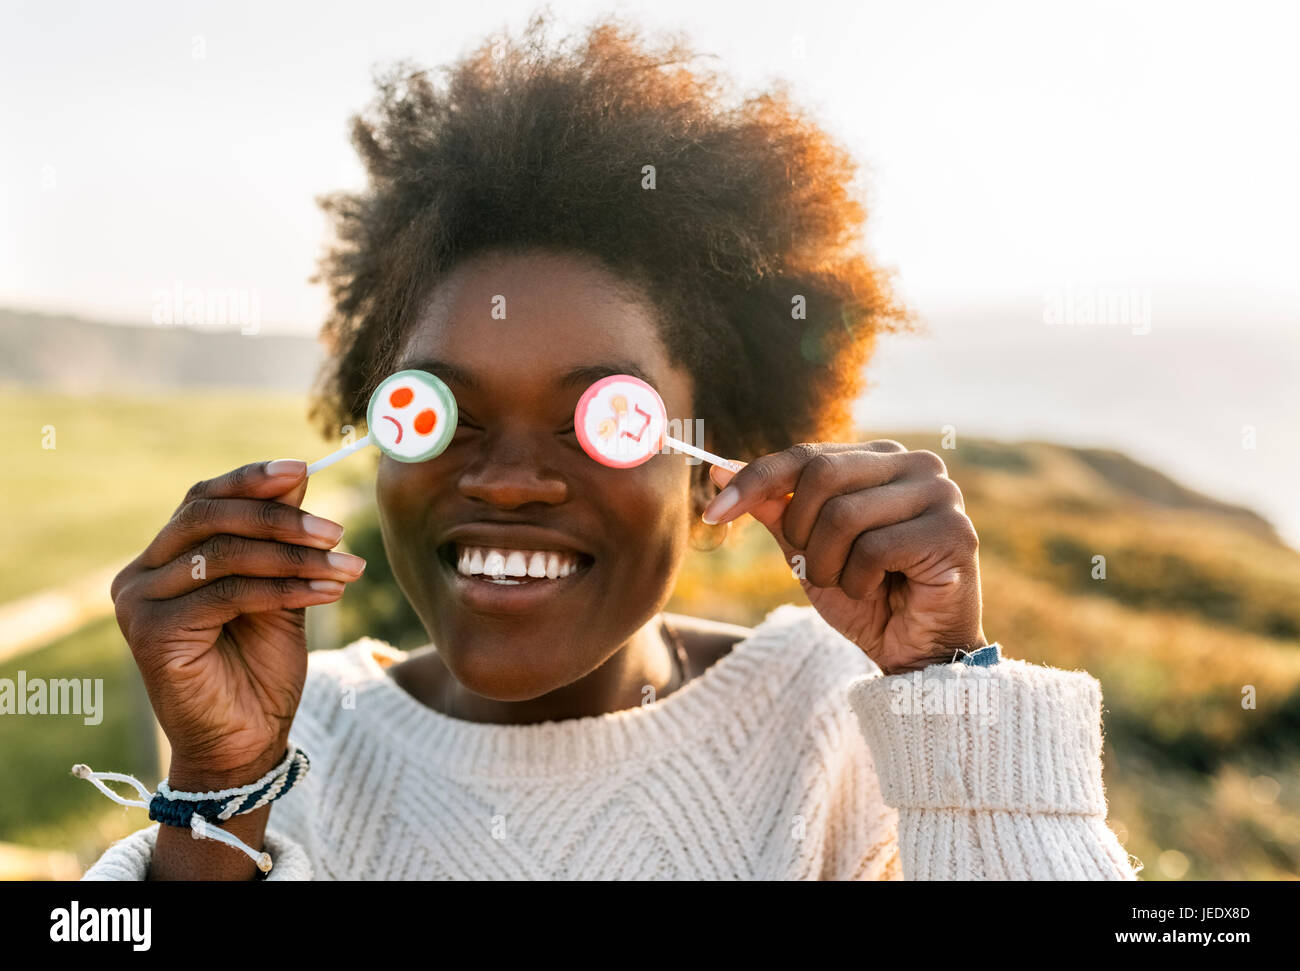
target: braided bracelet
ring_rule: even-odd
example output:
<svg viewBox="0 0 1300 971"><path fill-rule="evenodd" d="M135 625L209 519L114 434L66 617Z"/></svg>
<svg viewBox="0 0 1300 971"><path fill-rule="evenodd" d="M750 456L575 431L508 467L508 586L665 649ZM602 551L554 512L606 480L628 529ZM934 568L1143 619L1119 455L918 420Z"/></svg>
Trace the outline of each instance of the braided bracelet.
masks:
<svg viewBox="0 0 1300 971"><path fill-rule="evenodd" d="M310 762L305 752L290 741L284 760L257 781L240 787L200 793L176 792L164 778L153 795L134 777L122 773L94 772L85 764L73 765L72 775L90 781L105 795L122 805L149 809L149 819L168 825L190 828L194 839L210 838L239 849L253 860L264 875L271 870L272 860L268 853L253 850L233 835L219 828L218 824L234 816L253 812L287 793L308 771ZM123 798L103 784L102 780L124 782L133 786L147 802Z"/></svg>

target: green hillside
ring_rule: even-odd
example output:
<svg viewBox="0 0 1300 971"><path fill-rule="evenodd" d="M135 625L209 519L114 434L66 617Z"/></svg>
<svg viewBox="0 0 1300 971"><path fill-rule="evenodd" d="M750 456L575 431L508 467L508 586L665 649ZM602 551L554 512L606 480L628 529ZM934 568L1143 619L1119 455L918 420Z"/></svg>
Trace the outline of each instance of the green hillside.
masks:
<svg viewBox="0 0 1300 971"><path fill-rule="evenodd" d="M9 456L0 469L0 491L9 509L23 509L0 534L0 604L66 582L92 570L134 557L166 521L195 480L211 477L251 461L288 457L312 461L334 448L307 425L302 395L223 392L77 396L0 388L0 409ZM311 484L306 503L359 479L365 457L357 456Z"/></svg>
<svg viewBox="0 0 1300 971"><path fill-rule="evenodd" d="M1131 854L1144 861L1143 879L1300 877L1300 554L1282 544L1259 516L1197 494L1121 454L1046 444L963 440L956 450L942 450L934 435L875 432L943 455L980 533L986 631L1012 657L1091 672L1103 685L1110 822ZM0 541L0 601L58 583L141 549L192 482L248 460L285 456L315 457L328 450L304 424L302 398L179 394L161 398L80 399L12 395L3 399L10 441L19 442L19 461L6 464L1 482L10 509L22 509ZM133 676L129 654L110 616L44 650L0 663L0 676L53 676L70 670L105 679L105 719L96 730L64 719L45 719L39 728L7 718L0 728L0 840L73 851L87 864L113 839L143 824L143 814L115 807L66 772L72 760L149 774L142 758L151 719ZM690 555L669 610L754 624L778 603L803 601L770 535L751 522L734 528L722 550ZM307 497L350 494L359 505L347 519L346 547L370 559L368 570L335 613L341 642L366 633L405 647L423 643L424 635L390 579L376 528L367 458L335 467ZM40 427L57 425L58 449L40 450ZM1095 557L1105 557L1105 579L1095 578Z"/></svg>

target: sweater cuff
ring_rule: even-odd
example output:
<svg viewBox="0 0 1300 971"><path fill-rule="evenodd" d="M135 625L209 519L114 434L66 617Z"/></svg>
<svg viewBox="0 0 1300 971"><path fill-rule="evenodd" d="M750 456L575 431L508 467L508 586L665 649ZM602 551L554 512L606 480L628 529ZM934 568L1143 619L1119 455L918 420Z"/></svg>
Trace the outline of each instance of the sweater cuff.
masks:
<svg viewBox="0 0 1300 971"><path fill-rule="evenodd" d="M1101 774L1100 684L1091 675L1004 659L994 666L980 667L960 663L933 665L921 671L856 679L848 686L848 696L874 760L885 801L894 808L955 809L1104 816L1106 809Z"/></svg>
<svg viewBox="0 0 1300 971"><path fill-rule="evenodd" d="M81 879L87 881L145 881L155 847L160 823L156 823L112 844L86 872ZM273 866L265 881L312 880L312 868L305 850L295 841L268 828L264 836L264 850L271 855Z"/></svg>

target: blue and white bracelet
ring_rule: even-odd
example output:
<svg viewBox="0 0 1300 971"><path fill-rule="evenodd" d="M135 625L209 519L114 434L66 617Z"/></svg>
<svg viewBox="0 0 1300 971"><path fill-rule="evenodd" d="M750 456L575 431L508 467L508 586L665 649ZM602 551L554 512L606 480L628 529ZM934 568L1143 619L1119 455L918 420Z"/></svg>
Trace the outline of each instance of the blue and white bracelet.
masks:
<svg viewBox="0 0 1300 971"><path fill-rule="evenodd" d="M149 809L149 819L169 825L189 828L195 839L210 838L239 849L252 859L264 875L272 869L272 860L268 853L255 851L233 835L221 829L219 824L237 815L249 813L261 808L288 792L308 771L310 762L305 752L290 741L284 760L255 782L240 787L200 793L176 792L164 778L152 794L134 777L122 773L94 772L85 764L73 765L73 776L91 781L101 792L121 805ZM123 782L133 785L145 801L125 799L104 785L101 780Z"/></svg>
<svg viewBox="0 0 1300 971"><path fill-rule="evenodd" d="M988 667L998 664L1001 658L999 643L995 642L986 646L981 647L971 652L962 652L961 663L970 666Z"/></svg>

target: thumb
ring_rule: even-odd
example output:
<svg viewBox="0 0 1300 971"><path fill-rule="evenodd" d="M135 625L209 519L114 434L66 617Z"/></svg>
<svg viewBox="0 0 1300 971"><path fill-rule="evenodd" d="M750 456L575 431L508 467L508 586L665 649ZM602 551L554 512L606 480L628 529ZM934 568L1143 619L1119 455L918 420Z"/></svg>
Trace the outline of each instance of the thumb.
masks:
<svg viewBox="0 0 1300 971"><path fill-rule="evenodd" d="M759 522L774 536L788 563L790 557L798 551L787 542L782 527L784 513L793 494L791 493L781 497L767 500L746 512ZM716 465L710 468L710 478L720 489L724 488L736 474L732 471Z"/></svg>
<svg viewBox="0 0 1300 971"><path fill-rule="evenodd" d="M309 480L309 477L304 477L302 481L287 492L279 496L273 497L275 501L300 508L306 492Z"/></svg>

